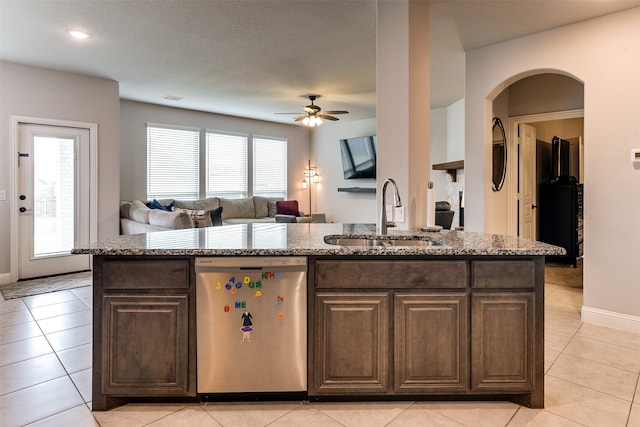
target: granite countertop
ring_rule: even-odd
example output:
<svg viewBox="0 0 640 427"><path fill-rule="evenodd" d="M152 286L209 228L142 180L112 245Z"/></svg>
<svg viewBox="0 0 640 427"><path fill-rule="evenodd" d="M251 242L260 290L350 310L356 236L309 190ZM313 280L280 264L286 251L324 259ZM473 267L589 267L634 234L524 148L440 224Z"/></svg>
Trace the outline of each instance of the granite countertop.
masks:
<svg viewBox="0 0 640 427"><path fill-rule="evenodd" d="M491 256L564 255L565 249L556 246L511 236L446 230L437 232L412 232L390 229L389 234L384 236L376 236L374 224L297 223L293 224L275 223L266 224L260 223L177 230L118 236L99 242L73 249L73 254L114 255L181 255L214 256L263 255L281 256L288 255L308 256L317 255L368 255L402 256L413 255L450 256L480 255ZM408 239L420 239L434 241L432 246L339 246L325 243L324 236L336 236L353 238Z"/></svg>

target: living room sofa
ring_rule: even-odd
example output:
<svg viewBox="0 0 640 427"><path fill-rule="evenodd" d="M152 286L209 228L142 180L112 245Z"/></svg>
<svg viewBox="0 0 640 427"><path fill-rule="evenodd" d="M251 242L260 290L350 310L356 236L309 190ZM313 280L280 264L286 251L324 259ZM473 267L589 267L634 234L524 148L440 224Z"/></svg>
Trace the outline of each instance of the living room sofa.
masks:
<svg viewBox="0 0 640 427"><path fill-rule="evenodd" d="M120 234L136 234L157 231L221 225L256 223L276 223L276 215L283 214L296 216L296 222L310 222L309 218L303 216L297 209L297 201L285 201L281 198L273 198L258 196L234 199L217 197L189 201L183 200L166 199L149 201L123 201L120 205Z"/></svg>

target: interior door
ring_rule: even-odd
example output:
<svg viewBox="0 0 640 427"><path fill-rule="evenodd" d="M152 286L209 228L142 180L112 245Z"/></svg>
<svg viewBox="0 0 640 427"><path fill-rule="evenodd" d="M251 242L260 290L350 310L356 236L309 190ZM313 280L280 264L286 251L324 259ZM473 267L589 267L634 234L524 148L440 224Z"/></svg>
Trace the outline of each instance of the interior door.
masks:
<svg viewBox="0 0 640 427"><path fill-rule="evenodd" d="M536 154L536 128L530 125L524 124L519 124L519 151L520 155L519 162L519 224L518 235L523 238L534 240L538 237L536 228L537 222L536 205L537 201Z"/></svg>
<svg viewBox="0 0 640 427"><path fill-rule="evenodd" d="M18 273L19 279L31 278L86 270L90 269L90 255L70 255L73 246L90 243L90 223L89 219L90 161L89 129L55 126L49 126L21 123L19 127L18 180L18 216Z"/></svg>

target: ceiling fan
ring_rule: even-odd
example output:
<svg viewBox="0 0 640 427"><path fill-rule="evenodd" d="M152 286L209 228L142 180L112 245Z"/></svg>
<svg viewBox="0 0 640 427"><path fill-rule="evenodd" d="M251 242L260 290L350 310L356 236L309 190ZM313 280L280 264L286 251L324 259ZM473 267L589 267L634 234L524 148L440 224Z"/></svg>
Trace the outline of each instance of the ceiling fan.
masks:
<svg viewBox="0 0 640 427"><path fill-rule="evenodd" d="M293 120L298 121L302 121L306 126L313 127L322 124L324 118L333 121L337 121L340 119L333 115L344 114L348 114L348 111L341 110L329 111L322 111L320 106L314 104L315 100L321 96L318 95L309 95L308 97L312 104L303 107L304 113ZM274 113L277 114L301 114L299 113Z"/></svg>

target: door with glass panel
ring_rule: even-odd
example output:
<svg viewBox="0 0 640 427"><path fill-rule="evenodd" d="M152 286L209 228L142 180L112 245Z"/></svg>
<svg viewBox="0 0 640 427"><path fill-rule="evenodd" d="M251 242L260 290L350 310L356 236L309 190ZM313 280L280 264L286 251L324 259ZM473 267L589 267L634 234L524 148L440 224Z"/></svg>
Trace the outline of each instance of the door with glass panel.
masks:
<svg viewBox="0 0 640 427"><path fill-rule="evenodd" d="M19 124L18 197L18 235L19 279L39 277L91 269L89 255L71 255L70 251L74 246L89 243L90 235L89 206L90 173L90 159L89 130L80 128L26 124Z"/></svg>

